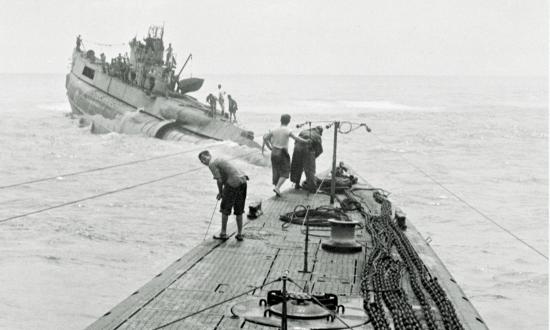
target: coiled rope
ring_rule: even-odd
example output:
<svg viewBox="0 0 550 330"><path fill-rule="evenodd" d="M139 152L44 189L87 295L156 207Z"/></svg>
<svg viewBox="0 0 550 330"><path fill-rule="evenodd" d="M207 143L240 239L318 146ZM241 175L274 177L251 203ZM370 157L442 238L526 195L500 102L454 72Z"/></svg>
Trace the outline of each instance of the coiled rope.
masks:
<svg viewBox="0 0 550 330"><path fill-rule="evenodd" d="M349 216L342 210L328 205L315 208L309 208L303 205L297 205L292 212L287 213L280 216L280 220L290 223L297 224L303 224L308 216L307 223L313 227L326 227L331 226L327 219L337 219L345 221L350 221Z"/></svg>
<svg viewBox="0 0 550 330"><path fill-rule="evenodd" d="M306 211L304 215L303 221L301 223L301 231L303 234L303 228L305 225L305 223L308 218L309 212L311 208L312 207L308 204L306 207ZM321 181L315 193L314 193L312 197L308 194L308 201L310 201L321 191L321 187L324 181L326 180L327 176L325 175ZM295 215L293 213L291 220L288 222L282 225L283 229L289 226L292 222ZM295 207L294 211L297 209Z"/></svg>

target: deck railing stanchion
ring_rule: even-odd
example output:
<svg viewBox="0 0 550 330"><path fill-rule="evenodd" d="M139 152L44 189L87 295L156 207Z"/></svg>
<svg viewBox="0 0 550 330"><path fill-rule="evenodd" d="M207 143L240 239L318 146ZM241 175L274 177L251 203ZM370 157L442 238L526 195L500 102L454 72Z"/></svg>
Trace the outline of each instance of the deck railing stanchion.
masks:
<svg viewBox="0 0 550 330"><path fill-rule="evenodd" d="M334 205L335 194L336 182L336 172L337 150L337 137L339 129L340 123L339 121L335 121L334 124L334 133L333 154L333 160L332 164L331 181L330 202L331 205Z"/></svg>
<svg viewBox="0 0 550 330"><path fill-rule="evenodd" d="M288 330L287 325L287 294L286 287L287 277L287 273L286 271L282 278L283 283L282 294L283 297L282 306L281 329L282 330Z"/></svg>

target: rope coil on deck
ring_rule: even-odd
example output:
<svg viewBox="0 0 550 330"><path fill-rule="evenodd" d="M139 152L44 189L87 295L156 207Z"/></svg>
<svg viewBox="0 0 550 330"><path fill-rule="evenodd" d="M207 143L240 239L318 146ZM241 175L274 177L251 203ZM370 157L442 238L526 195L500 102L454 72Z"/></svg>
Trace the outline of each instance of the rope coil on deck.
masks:
<svg viewBox="0 0 550 330"><path fill-rule="evenodd" d="M346 221L350 221L349 217L342 209L329 206L322 206L315 208L308 208L303 205L297 205L293 211L281 215L279 220L286 222L296 224L302 224L306 222L309 226L318 227L330 227L329 219L334 219ZM306 212L307 214L307 221L306 218Z"/></svg>

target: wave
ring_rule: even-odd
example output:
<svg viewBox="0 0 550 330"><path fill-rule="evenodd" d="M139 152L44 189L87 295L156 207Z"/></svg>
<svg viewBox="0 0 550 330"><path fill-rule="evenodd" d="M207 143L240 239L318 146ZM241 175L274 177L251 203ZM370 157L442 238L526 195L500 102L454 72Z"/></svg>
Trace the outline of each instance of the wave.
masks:
<svg viewBox="0 0 550 330"><path fill-rule="evenodd" d="M372 109L379 110L387 110L410 111L429 111L440 110L443 108L437 107L425 107L417 106L402 104L384 100L378 101L337 101L342 105L348 108Z"/></svg>
<svg viewBox="0 0 550 330"><path fill-rule="evenodd" d="M406 154L413 153L416 151L412 150L406 150L397 146L393 146L386 144L379 144L372 147L371 148L371 152L377 152L384 153L389 152L397 154Z"/></svg>
<svg viewBox="0 0 550 330"><path fill-rule="evenodd" d="M500 300L504 299L506 300L510 300L511 298L507 296L498 294L491 294L487 293L489 294L482 294L472 295L471 294L470 299L487 299L492 301L493 300Z"/></svg>
<svg viewBox="0 0 550 330"><path fill-rule="evenodd" d="M214 146L208 148L204 148L211 151L214 156L220 155L228 159L238 159L253 165L261 167L270 167L271 165L270 156L269 152L262 153L259 149L240 145L234 142L230 141L226 141Z"/></svg>
<svg viewBox="0 0 550 330"><path fill-rule="evenodd" d="M56 103L52 103L38 104L37 106L39 109L52 111L63 112L71 112L71 108L69 102L54 102Z"/></svg>
<svg viewBox="0 0 550 330"><path fill-rule="evenodd" d="M296 101L296 105L301 108L307 110L339 109L341 112L341 108L348 109L375 110L376 111L380 110L389 111L439 111L443 109L443 107L433 107L409 105L385 100L372 100L368 101L364 100L305 100L301 101Z"/></svg>

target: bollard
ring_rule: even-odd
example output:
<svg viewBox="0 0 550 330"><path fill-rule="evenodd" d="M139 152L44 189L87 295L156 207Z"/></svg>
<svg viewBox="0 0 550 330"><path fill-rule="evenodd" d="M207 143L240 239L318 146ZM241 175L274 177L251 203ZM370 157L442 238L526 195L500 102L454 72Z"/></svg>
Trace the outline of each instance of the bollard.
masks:
<svg viewBox="0 0 550 330"><path fill-rule="evenodd" d="M331 240L322 243L322 248L327 251L333 252L348 253L354 253L362 251L362 245L358 243L355 239L355 226L359 223L356 221L343 221L332 219L328 220L331 225Z"/></svg>
<svg viewBox="0 0 550 330"><path fill-rule="evenodd" d="M406 215L400 208L396 208L395 217L397 226L403 231L407 229L406 220Z"/></svg>

